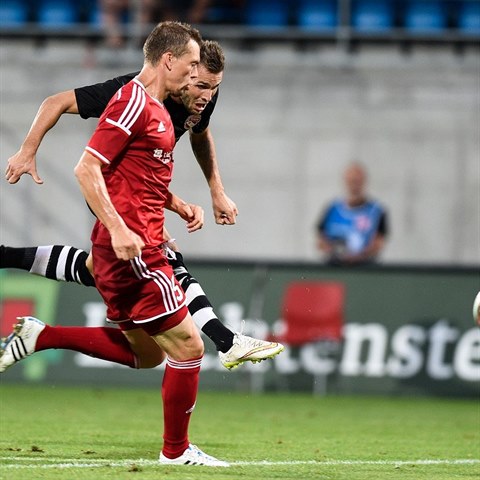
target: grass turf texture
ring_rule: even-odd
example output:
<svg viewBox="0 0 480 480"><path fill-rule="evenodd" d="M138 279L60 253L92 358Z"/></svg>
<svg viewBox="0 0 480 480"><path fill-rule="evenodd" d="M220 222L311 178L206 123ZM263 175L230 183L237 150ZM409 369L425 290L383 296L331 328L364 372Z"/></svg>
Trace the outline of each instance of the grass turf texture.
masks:
<svg viewBox="0 0 480 480"><path fill-rule="evenodd" d="M0 393L0 478L9 480L50 479L167 479L172 480L267 479L374 480L378 479L427 480L478 479L480 472L480 406L476 401L421 398L317 397L294 394L252 396L238 393L200 393L189 433L191 441L210 454L234 463L230 468L161 466L156 463L161 445L162 413L159 391L143 389L105 389L1 385Z"/></svg>

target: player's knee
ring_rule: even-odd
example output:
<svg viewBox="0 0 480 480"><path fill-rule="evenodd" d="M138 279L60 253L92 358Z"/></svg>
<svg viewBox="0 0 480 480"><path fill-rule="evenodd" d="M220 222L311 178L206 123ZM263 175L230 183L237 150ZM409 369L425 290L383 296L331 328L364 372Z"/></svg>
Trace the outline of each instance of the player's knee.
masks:
<svg viewBox="0 0 480 480"><path fill-rule="evenodd" d="M204 355L204 345L203 341L199 338L194 344L191 349L192 358L197 358Z"/></svg>
<svg viewBox="0 0 480 480"><path fill-rule="evenodd" d="M181 361L185 361L203 356L204 352L204 346L203 342L199 336L195 335L184 342L182 346L175 352L177 357L176 360Z"/></svg>
<svg viewBox="0 0 480 480"><path fill-rule="evenodd" d="M157 352L159 353L137 356L137 369L151 369L156 367L162 364L166 357L166 354L163 352Z"/></svg>

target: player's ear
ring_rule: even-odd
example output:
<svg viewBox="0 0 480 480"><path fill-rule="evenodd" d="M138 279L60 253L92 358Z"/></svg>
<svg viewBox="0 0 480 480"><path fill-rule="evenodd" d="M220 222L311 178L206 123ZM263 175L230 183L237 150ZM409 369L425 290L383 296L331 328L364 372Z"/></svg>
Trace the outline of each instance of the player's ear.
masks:
<svg viewBox="0 0 480 480"><path fill-rule="evenodd" d="M171 52L167 52L162 55L162 60L169 71L172 70L173 60L174 58L172 53Z"/></svg>

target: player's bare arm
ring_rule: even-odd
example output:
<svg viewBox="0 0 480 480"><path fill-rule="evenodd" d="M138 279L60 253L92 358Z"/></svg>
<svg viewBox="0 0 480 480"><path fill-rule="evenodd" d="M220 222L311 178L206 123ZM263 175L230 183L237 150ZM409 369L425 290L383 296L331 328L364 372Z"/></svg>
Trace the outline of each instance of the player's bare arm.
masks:
<svg viewBox="0 0 480 480"><path fill-rule="evenodd" d="M209 128L206 128L202 133L190 133L190 140L192 149L206 179L209 186L212 200L212 206L216 223L219 224L231 225L235 224L238 210L236 205L225 193L218 166L214 141Z"/></svg>
<svg viewBox="0 0 480 480"><path fill-rule="evenodd" d="M110 234L113 248L118 259L127 260L132 259L140 254L144 244L143 240L136 233L129 229L122 218L116 210L109 196L102 172L102 162L90 153L85 151L82 156L75 169L75 174L80 185L81 190L88 204L99 220L106 227Z"/></svg>
<svg viewBox="0 0 480 480"><path fill-rule="evenodd" d="M201 229L204 224L204 211L202 207L194 204L189 204L176 195L169 191L169 196L166 201L165 208L176 213L187 222L187 231L191 233ZM166 229L164 229L164 234L165 236Z"/></svg>
<svg viewBox="0 0 480 480"><path fill-rule="evenodd" d="M43 101L34 119L27 135L18 152L8 159L8 163L5 174L7 180L10 184L14 184L18 182L23 174L29 174L37 184L42 184L43 181L38 174L36 166L36 154L41 143L45 135L57 122L63 113L78 113L75 95L73 90L58 93L47 98Z"/></svg>

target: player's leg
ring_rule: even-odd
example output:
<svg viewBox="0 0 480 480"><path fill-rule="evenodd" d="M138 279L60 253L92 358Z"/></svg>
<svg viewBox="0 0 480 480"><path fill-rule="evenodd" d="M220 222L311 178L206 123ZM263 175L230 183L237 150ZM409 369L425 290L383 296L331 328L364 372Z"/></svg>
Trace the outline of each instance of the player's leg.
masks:
<svg viewBox="0 0 480 480"><path fill-rule="evenodd" d="M132 329L122 330L128 342L131 349L135 354L137 361L137 368L143 369L154 368L162 363L166 357L166 353L162 350L151 336L141 328L136 328Z"/></svg>
<svg viewBox="0 0 480 480"><path fill-rule="evenodd" d="M1 245L0 250L0 268L15 268L25 270L33 274L39 275L53 280L70 282L74 281L87 286L96 286L92 273L92 257L87 252L74 247L58 245L52 245L32 247L10 247ZM221 323L216 316L210 303L197 281L190 275L183 262L182 256L178 252L178 259L172 259L171 263L175 269L175 273L179 282L183 283L182 288L189 290L187 296L187 303L191 308L191 313L197 326L214 342L218 351L227 352L233 345L234 334Z"/></svg>
<svg viewBox="0 0 480 480"><path fill-rule="evenodd" d="M53 245L30 247L11 247L0 245L0 268L15 268L25 270L33 274L39 275L53 280L71 282L75 282L87 286L95 286L95 282L88 265L89 254L82 250L71 246Z"/></svg>
<svg viewBox="0 0 480 480"><path fill-rule="evenodd" d="M222 466L222 462L207 456L189 443L188 434L188 426L196 401L200 368L205 346L186 306L185 295L160 249L156 248L145 248L140 256L130 262L136 274L135 278L126 270L125 263L110 257L102 249L102 257L97 258L95 245L93 249L95 267L97 275L97 286L106 303L108 318L122 318L122 312L128 313L133 322L145 330L155 341L167 357L162 386L164 421L164 441L160 463L195 464ZM115 276L109 275L113 263L115 268ZM113 290L117 284L120 291ZM129 292L128 297L122 292Z"/></svg>
<svg viewBox="0 0 480 480"><path fill-rule="evenodd" d="M144 326L159 346L167 355L167 361L162 386L162 393L164 417L164 442L159 461L163 464L183 464L213 466L228 466L228 463L219 460L206 454L189 442L188 433L189 422L196 403L200 368L204 350L203 343L196 327L187 309L183 309L169 317L182 321L173 327L163 330L165 324L158 322L152 322Z"/></svg>
<svg viewBox="0 0 480 480"><path fill-rule="evenodd" d="M70 282L74 281L87 286L95 286L95 282L92 274L93 270L92 256L83 250L69 246L53 245L33 247L10 247L1 245L0 250L0 268L15 268L25 270L33 274L39 275L53 280ZM211 305L198 282L190 275L183 262L183 257L178 252L178 259L172 259L171 263L175 269L175 273L179 282L183 283L182 288L189 290L187 296L187 304L196 324L215 344L218 351L226 352L233 346L234 334L221 323L216 316Z"/></svg>
<svg viewBox="0 0 480 480"><path fill-rule="evenodd" d="M4 371L19 361L36 352L51 349L66 349L76 351L100 359L128 366L132 368L153 368L161 364L165 358L165 354L151 337L143 329L136 327L131 321L129 329L124 325L122 330L115 327L50 326L33 317L19 317L10 335L0 343L0 373Z"/></svg>
<svg viewBox="0 0 480 480"><path fill-rule="evenodd" d="M0 268L15 268L25 270L33 274L39 275L53 280L70 282L74 281L87 286L96 286L92 273L92 256L80 249L71 246L53 245L30 247L11 247L0 245ZM187 297L187 304L196 324L215 344L218 351L226 352L233 346L234 333L225 327L217 318L209 301L198 282L190 275L183 261L183 258L179 252L177 258L172 258L171 263L178 280L182 285L183 290L188 290Z"/></svg>
<svg viewBox="0 0 480 480"><path fill-rule="evenodd" d="M284 347L278 343L257 339L238 333L233 332L220 322L214 311L213 307L198 281L190 274L175 243L171 240L169 244L172 254L169 259L176 277L186 294L188 308L196 325L214 342L222 363L228 370L248 361L257 362L273 357L282 351ZM14 248L0 245L0 268L19 268L47 278L62 281L73 281L88 286L96 286L92 273L92 255L75 247L56 245ZM165 239L172 239L165 228Z"/></svg>
<svg viewBox="0 0 480 480"><path fill-rule="evenodd" d="M238 333L233 332L220 322L214 311L213 307L200 284L188 271L178 247L164 227L164 236L167 240L168 246L166 253L176 278L186 295L188 308L195 324L214 342L219 353L221 363L228 369L234 368L245 362L250 361L255 363L273 357L285 349L282 344L257 339Z"/></svg>

